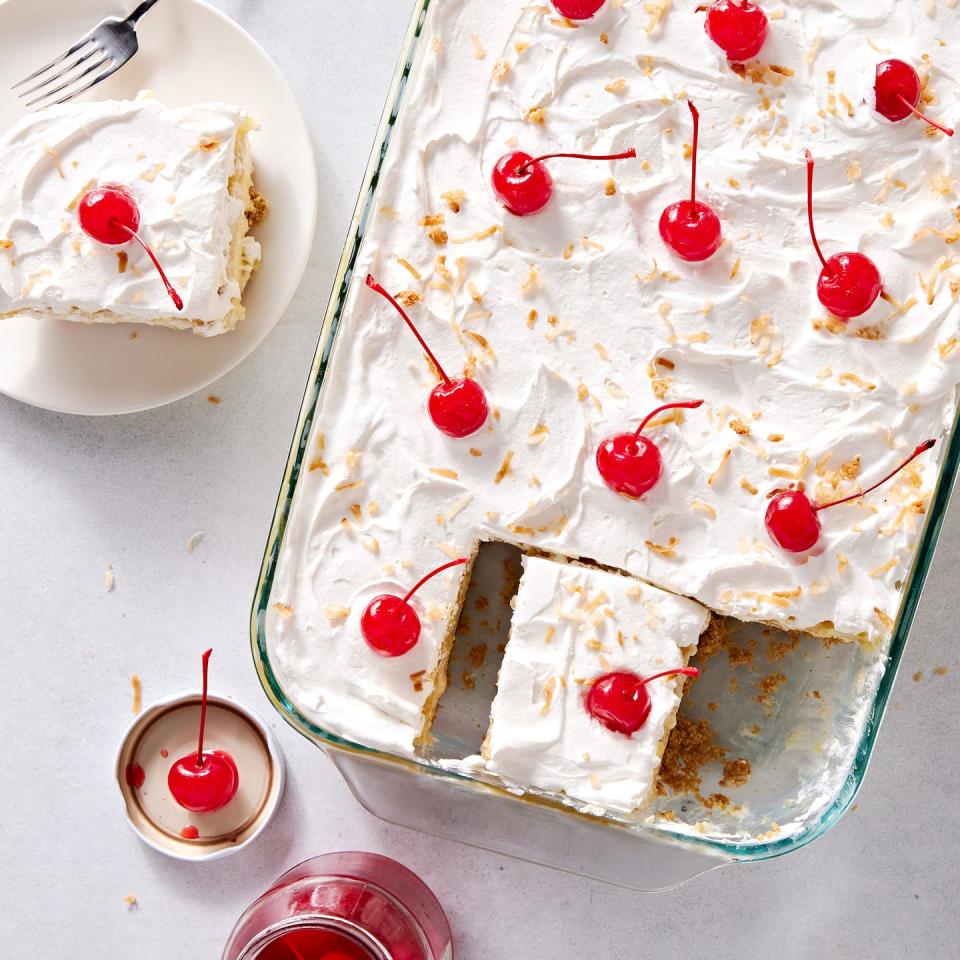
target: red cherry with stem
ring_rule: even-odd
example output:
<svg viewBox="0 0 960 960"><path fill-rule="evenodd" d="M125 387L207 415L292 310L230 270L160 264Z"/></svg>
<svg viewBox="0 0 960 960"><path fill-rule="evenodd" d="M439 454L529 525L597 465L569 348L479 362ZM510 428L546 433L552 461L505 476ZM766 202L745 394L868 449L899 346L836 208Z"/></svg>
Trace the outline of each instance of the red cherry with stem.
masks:
<svg viewBox="0 0 960 960"><path fill-rule="evenodd" d="M722 238L720 220L709 205L696 201L696 180L699 128L699 112L691 101L687 103L693 118L693 147L692 152L691 199L673 203L663 211L659 223L660 235L668 247L681 259L692 262L703 261L712 256L720 246Z"/></svg>
<svg viewBox="0 0 960 960"><path fill-rule="evenodd" d="M608 487L618 493L634 499L640 498L658 482L662 472L662 458L658 447L651 441L640 435L647 423L662 411L676 408L695 409L704 404L702 400L666 404L654 410L640 424L636 431L617 434L603 441L597 448L596 462L599 473Z"/></svg>
<svg viewBox="0 0 960 960"><path fill-rule="evenodd" d="M665 671L643 678L630 671L615 671L600 676L592 684L585 697L585 706L589 714L610 731L630 736L643 726L649 715L652 704L646 685L653 680L674 675L696 676L700 673L696 667L684 667Z"/></svg>
<svg viewBox="0 0 960 960"><path fill-rule="evenodd" d="M179 805L192 812L207 813L216 811L227 805L236 794L239 784L239 774L236 764L230 754L221 750L204 752L203 745L208 694L208 666L212 648L202 654L202 674L203 680L198 745L197 750L177 760L171 767L168 774L168 787L173 798Z"/></svg>
<svg viewBox="0 0 960 960"><path fill-rule="evenodd" d="M140 213L136 203L129 191L121 185L108 183L94 188L83 194L78 205L78 220L81 227L91 238L103 244L114 246L128 243L131 239L136 241L148 255L157 270L169 296L178 310L183 310L183 301L170 283L152 250L139 236Z"/></svg>
<svg viewBox="0 0 960 960"><path fill-rule="evenodd" d="M866 256L857 252L844 252L825 259L815 234L813 212L813 179L815 162L809 150L805 150L807 169L807 200L810 235L816 252L823 266L817 284L818 297L823 306L833 315L843 320L859 316L869 310L882 292L882 281L876 265Z"/></svg>
<svg viewBox="0 0 960 960"><path fill-rule="evenodd" d="M898 122L913 114L947 135L952 137L956 131L933 120L918 110L921 93L921 84L917 72L910 64L898 59L889 59L878 64L876 70L875 88L876 110L887 119L893 122Z"/></svg>
<svg viewBox="0 0 960 960"><path fill-rule="evenodd" d="M518 216L526 216L539 212L550 200L553 190L553 180L543 161L562 158L605 161L636 158L636 151L632 148L618 154L598 155L575 153L554 153L533 157L522 151L511 151L500 158L495 165L491 179L494 192L499 202L510 212Z"/></svg>
<svg viewBox="0 0 960 960"><path fill-rule="evenodd" d="M405 311L393 296L368 273L366 280L366 285L389 301L404 320L443 379L431 392L428 402L428 412L433 422L440 431L454 438L463 438L474 433L482 427L486 421L489 409L485 393L477 382L468 378L450 378L444 370Z"/></svg>
<svg viewBox="0 0 960 960"><path fill-rule="evenodd" d="M757 56L766 40L768 28L768 19L763 10L749 0L714 0L708 9L705 24L706 31L711 40L722 48L730 62L744 62Z"/></svg>
<svg viewBox="0 0 960 960"><path fill-rule="evenodd" d="M765 517L765 525L770 536L778 546L789 552L800 553L810 550L817 544L822 530L818 512L865 496L892 478L917 457L934 446L937 440L929 439L918 446L908 458L882 479L865 490L837 500L822 504L814 504L802 490L789 490L778 493L770 500Z"/></svg>
<svg viewBox="0 0 960 960"><path fill-rule="evenodd" d="M551 0L552 4L558 13L570 20L587 20L592 18L604 4L607 0Z"/></svg>
<svg viewBox="0 0 960 960"><path fill-rule="evenodd" d="M467 563L467 558L463 557L446 563L429 572L410 589L404 597L387 594L378 595L367 606L361 618L361 632L366 643L377 653L390 658L401 656L414 647L418 641L421 627L419 617L409 601L421 586L436 575L452 567Z"/></svg>

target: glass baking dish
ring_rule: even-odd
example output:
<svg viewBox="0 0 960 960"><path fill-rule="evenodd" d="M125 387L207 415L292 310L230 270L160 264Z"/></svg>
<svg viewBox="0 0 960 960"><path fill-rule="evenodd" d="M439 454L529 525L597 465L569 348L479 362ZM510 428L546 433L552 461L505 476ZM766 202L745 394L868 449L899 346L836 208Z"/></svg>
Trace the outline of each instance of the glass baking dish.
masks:
<svg viewBox="0 0 960 960"><path fill-rule="evenodd" d="M422 41L428 8L445 0L418 0L368 165L325 317L290 451L251 612L251 643L256 667L266 694L286 721L329 754L361 804L381 818L431 833L640 890L664 889L726 862L765 859L791 852L821 836L844 814L862 782L918 603L960 463L959 411L941 453L941 469L889 642L880 650L780 634L758 625L727 621L730 643L740 655L713 655L708 669L684 698L681 715L694 722L708 719L726 757L710 756L696 774L728 794L700 784L659 798L653 817L642 823L623 817L594 815L551 798L510 790L491 779L444 767L439 759L475 754L483 707L492 698L497 666L489 665L483 677L471 674L470 691L450 688L441 702L431 754L415 759L388 754L344 739L310 721L287 696L271 664L265 635L274 576L347 291L356 280L353 269L377 195L377 186ZM493 578L510 546L486 544L475 569L471 588L496 596ZM753 771L747 784L721 783L723 759L747 758ZM775 680L776 702L766 695L758 665L763 646ZM458 643L450 671L469 670ZM761 693L750 697L741 685L751 681ZM470 725L461 719L473 710L479 721Z"/></svg>

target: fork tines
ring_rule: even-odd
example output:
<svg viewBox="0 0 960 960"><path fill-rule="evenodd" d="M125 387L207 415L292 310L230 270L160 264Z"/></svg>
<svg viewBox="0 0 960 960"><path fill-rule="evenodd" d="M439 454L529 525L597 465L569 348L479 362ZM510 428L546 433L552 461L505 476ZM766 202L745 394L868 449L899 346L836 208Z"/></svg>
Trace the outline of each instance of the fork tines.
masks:
<svg viewBox="0 0 960 960"><path fill-rule="evenodd" d="M22 99L36 93L37 95L25 103L28 107L42 104L48 106L65 102L109 76L123 64L114 62L113 58L105 50L98 39L95 28L61 55L14 85L11 89L16 89L37 80L35 84L21 91L18 96ZM93 62L77 72L78 68L88 63L93 58Z"/></svg>

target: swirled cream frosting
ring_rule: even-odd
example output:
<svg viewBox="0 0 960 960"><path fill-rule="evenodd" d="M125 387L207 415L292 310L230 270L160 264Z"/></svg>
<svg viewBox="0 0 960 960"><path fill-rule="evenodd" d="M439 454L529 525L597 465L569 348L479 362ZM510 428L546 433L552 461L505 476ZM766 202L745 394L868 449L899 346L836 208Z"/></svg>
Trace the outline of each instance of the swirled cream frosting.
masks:
<svg viewBox="0 0 960 960"><path fill-rule="evenodd" d="M243 317L242 290L260 259L260 247L247 232L260 201L252 187L253 160L247 134L256 125L238 108L214 103L171 109L145 95L132 101L104 101L64 104L29 115L0 138L0 315L25 314L93 323L139 322L190 330L205 337L227 332ZM176 311L146 253L135 242L118 247L99 243L82 232L75 213L82 195L94 186L112 182L124 185L135 199L141 214L139 236L153 249L184 302L183 311Z"/></svg>
<svg viewBox="0 0 960 960"><path fill-rule="evenodd" d="M384 659L365 647L357 625L366 603L378 593L403 592L425 572L485 540L504 540L560 557L585 558L701 602L721 614L876 645L889 637L937 475L937 457L929 453L872 496L821 513L824 534L813 552L797 556L778 549L764 528L770 492L801 483L820 502L858 491L883 476L924 438L942 436L951 425L960 373L958 282L951 244L959 237L956 146L917 119L890 124L871 107L876 62L896 55L921 69L928 109L942 119L960 118L960 82L949 53L958 15L952 4L861 0L766 4L772 27L760 61L734 69L711 43L692 5L610 0L593 20L573 25L542 4L432 0L342 314L280 555L266 628L270 658L289 697L316 723L358 742L410 753L441 685L450 617L455 616L460 576L435 578L415 599L424 626L419 644L402 658ZM878 263L886 295L865 315L844 325L825 314L815 294L820 267L807 231L804 148L817 156L817 231L826 254L859 249ZM450 440L430 424L425 401L437 378L393 309L355 280L370 271L402 300L447 371L477 378L493 408L486 428L464 440ZM657 419L645 432L664 455L662 480L638 502L616 495L598 476L594 452L604 438L631 428L660 403L698 397L703 408ZM550 161L556 191L545 211L525 219L508 214L491 194L490 173L508 150L616 153L634 146L639 158L614 162ZM698 194L721 218L725 242L709 262L689 264L671 257L656 229L663 208L690 193L690 98L702 113Z"/></svg>

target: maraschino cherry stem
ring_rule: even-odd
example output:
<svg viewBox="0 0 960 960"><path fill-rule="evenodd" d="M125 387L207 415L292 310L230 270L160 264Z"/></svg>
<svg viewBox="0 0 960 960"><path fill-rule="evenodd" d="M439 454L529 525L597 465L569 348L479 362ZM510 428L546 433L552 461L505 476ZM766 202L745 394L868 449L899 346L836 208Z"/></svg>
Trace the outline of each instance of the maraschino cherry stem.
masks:
<svg viewBox="0 0 960 960"><path fill-rule="evenodd" d="M885 483L907 466L912 461L926 451L932 448L936 443L936 439L928 439L919 445L909 457L883 478L865 490L859 492L846 497L823 504L811 504L813 510L818 511L858 499L865 496Z"/></svg>
<svg viewBox="0 0 960 960"><path fill-rule="evenodd" d="M955 132L954 129L947 127L929 117L921 112L916 106L911 104L902 94L897 93L896 95L899 100L918 117L947 135L953 137Z"/></svg>
<svg viewBox="0 0 960 960"><path fill-rule="evenodd" d="M156 256L147 244L140 238L138 234L127 225L122 223L118 220L114 219L112 222L117 226L129 233L132 239L136 240L147 254L156 268L165 286L167 292L177 309L182 311L183 307L183 302L177 291L173 288L159 262Z"/></svg>
<svg viewBox="0 0 960 960"><path fill-rule="evenodd" d="M205 650L202 656L202 689L201 708L198 743L197 762L197 767L202 767L205 761L203 753L203 745L208 693L208 665L212 652L212 648Z"/></svg>
<svg viewBox="0 0 960 960"><path fill-rule="evenodd" d="M699 113L693 102L687 101L693 120L692 166L691 204L696 204L696 188L697 178L696 176L699 132Z"/></svg>
<svg viewBox="0 0 960 960"><path fill-rule="evenodd" d="M700 671L695 667L685 667L664 671L641 679L635 686L637 688L641 687L654 680L668 676L681 675L691 677L698 676Z"/></svg>
<svg viewBox="0 0 960 960"><path fill-rule="evenodd" d="M529 166L546 160L558 158L567 158L591 160L606 161L635 158L637 154L633 147L621 153L606 155L600 155L560 152L543 155L530 159L516 168L516 175L523 175Z"/></svg>
<svg viewBox="0 0 960 960"><path fill-rule="evenodd" d="M811 238L816 252L824 268L830 271L831 274L835 275L834 269L829 265L822 252L815 232L813 212L813 184L815 161L809 149L805 149L804 153L807 165L808 205L808 219Z"/></svg>
<svg viewBox="0 0 960 960"><path fill-rule="evenodd" d="M678 408L695 409L701 406L705 402L701 400L670 403L660 406L651 412L640 424L633 437L638 438L640 434L648 423L659 414L665 410Z"/></svg>
<svg viewBox="0 0 960 960"><path fill-rule="evenodd" d="M451 380L401 305L372 275L368 274L366 278L366 285L389 301L403 318L434 365L446 384L451 384Z"/></svg>
<svg viewBox="0 0 960 960"><path fill-rule="evenodd" d="M402 599L402 603L406 604L419 588L436 575L446 570L455 566L466 564L469 559L465 557L461 557L444 564L425 575L425 576L412 587Z"/></svg>

